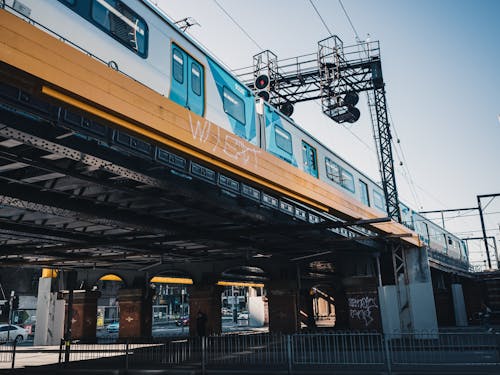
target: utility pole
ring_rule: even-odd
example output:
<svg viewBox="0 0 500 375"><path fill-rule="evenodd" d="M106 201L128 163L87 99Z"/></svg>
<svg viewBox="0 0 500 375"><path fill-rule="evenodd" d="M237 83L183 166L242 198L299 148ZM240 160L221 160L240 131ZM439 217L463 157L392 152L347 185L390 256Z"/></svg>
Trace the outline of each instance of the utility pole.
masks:
<svg viewBox="0 0 500 375"><path fill-rule="evenodd" d="M495 253L495 258L497 266L497 269L500 269L499 259L498 255L498 251L496 243L496 238L493 236L489 236L485 238L488 240L489 239L493 240L493 246ZM467 238L463 238L461 239L465 241L478 240L484 240L484 237L469 237Z"/></svg>
<svg viewBox="0 0 500 375"><path fill-rule="evenodd" d="M479 195L477 196L478 208L479 211L482 230L483 238L485 246L486 252L487 257L488 267L490 270L492 268L490 255L488 241L487 239L485 226L482 207L481 204L481 199L484 198L490 198L494 199L496 197L500 196L500 192L495 194Z"/></svg>

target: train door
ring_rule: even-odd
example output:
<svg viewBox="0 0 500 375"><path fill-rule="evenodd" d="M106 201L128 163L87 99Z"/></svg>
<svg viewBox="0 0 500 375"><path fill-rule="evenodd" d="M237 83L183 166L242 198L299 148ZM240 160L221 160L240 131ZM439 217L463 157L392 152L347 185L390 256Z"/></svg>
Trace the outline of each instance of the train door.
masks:
<svg viewBox="0 0 500 375"><path fill-rule="evenodd" d="M204 110L204 73L202 65L197 62L184 51L176 45L172 43L172 74L170 96L171 100L189 109L202 117Z"/></svg>
<svg viewBox="0 0 500 375"><path fill-rule="evenodd" d="M302 142L303 164L304 171L317 178L318 178L318 171L317 156L316 149L307 143L303 141Z"/></svg>
<svg viewBox="0 0 500 375"><path fill-rule="evenodd" d="M170 95L170 99L175 102L185 107L187 103L188 83L186 78L187 74L187 54L182 50L174 44L172 44L172 74Z"/></svg>
<svg viewBox="0 0 500 375"><path fill-rule="evenodd" d="M204 107L204 74L203 67L196 61L189 56L188 57L188 85L187 106L190 110L199 115L203 117Z"/></svg>

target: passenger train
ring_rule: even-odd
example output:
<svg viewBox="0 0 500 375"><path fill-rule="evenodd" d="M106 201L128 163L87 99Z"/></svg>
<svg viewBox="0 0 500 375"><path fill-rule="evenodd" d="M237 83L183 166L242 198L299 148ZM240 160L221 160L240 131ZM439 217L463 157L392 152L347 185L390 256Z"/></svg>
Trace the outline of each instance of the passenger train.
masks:
<svg viewBox="0 0 500 375"><path fill-rule="evenodd" d="M7 9L16 14L28 17L117 69L180 105L313 176L348 194L364 204L385 213L386 209L382 188L325 146L273 106L259 98L195 41L177 27L161 10L148 0L4 0ZM469 263L466 243L404 205L400 205L403 224L417 232L422 240L432 250L464 264Z"/></svg>

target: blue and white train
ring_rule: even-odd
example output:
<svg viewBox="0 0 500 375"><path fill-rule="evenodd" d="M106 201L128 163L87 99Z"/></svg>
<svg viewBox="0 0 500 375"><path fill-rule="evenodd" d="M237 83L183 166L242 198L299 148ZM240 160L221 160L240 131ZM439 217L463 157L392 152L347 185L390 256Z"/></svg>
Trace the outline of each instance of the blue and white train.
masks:
<svg viewBox="0 0 500 375"><path fill-rule="evenodd" d="M382 188L329 149L277 109L259 99L252 92L196 42L177 27L164 13L148 0L4 0L14 13L30 18L100 59L171 100L289 163L355 198L363 204L385 212L385 202ZM404 224L417 232L422 240L434 251L465 264L469 262L465 242L401 203L401 213Z"/></svg>

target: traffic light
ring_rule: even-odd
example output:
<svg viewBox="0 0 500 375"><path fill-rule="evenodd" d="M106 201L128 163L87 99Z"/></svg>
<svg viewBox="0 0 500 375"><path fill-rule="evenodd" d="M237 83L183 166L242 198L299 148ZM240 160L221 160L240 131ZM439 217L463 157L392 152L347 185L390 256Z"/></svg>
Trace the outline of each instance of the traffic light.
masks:
<svg viewBox="0 0 500 375"><path fill-rule="evenodd" d="M338 98L338 102L333 106L331 115L330 117L335 121L339 123L347 122L352 123L356 122L360 117L360 113L359 109L355 107L359 100L359 95L355 92L348 92L342 97Z"/></svg>
<svg viewBox="0 0 500 375"><path fill-rule="evenodd" d="M266 101L269 101L270 95L270 77L266 74L262 74L257 77L255 81L256 95Z"/></svg>

